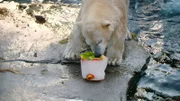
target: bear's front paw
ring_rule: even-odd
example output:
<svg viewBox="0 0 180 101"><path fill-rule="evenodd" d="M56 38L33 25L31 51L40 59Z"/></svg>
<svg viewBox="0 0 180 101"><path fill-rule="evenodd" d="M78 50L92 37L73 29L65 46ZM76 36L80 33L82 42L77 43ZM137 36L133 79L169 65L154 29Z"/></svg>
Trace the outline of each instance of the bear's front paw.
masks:
<svg viewBox="0 0 180 101"><path fill-rule="evenodd" d="M64 59L69 60L79 60L80 58L80 52L78 51L79 52L75 51L75 48L74 50L70 48L66 48L66 50L65 50L63 55Z"/></svg>
<svg viewBox="0 0 180 101"><path fill-rule="evenodd" d="M109 58L108 63L108 65L111 65L116 66L121 64L122 60L122 59L113 58Z"/></svg>
<svg viewBox="0 0 180 101"><path fill-rule="evenodd" d="M64 55L64 59L69 60L76 60L80 59L80 55L79 57L80 54L79 53L71 52L65 52Z"/></svg>

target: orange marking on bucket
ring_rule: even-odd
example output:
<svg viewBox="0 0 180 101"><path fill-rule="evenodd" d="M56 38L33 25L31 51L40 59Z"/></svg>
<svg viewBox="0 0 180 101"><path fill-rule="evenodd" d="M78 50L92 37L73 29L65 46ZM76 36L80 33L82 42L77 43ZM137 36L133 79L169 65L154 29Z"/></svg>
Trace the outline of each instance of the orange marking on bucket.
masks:
<svg viewBox="0 0 180 101"><path fill-rule="evenodd" d="M87 80L91 80L95 78L96 77L92 74L88 74L86 77Z"/></svg>

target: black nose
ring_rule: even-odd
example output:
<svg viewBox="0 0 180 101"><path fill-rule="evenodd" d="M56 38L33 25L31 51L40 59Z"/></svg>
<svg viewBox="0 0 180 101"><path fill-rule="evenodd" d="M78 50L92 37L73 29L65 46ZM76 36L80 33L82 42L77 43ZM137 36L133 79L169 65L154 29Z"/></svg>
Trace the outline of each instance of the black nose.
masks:
<svg viewBox="0 0 180 101"><path fill-rule="evenodd" d="M97 58L99 58L102 54L101 49L98 44L95 48L94 52L94 56Z"/></svg>
<svg viewBox="0 0 180 101"><path fill-rule="evenodd" d="M98 58L102 55L100 53L96 53L94 54L96 58Z"/></svg>

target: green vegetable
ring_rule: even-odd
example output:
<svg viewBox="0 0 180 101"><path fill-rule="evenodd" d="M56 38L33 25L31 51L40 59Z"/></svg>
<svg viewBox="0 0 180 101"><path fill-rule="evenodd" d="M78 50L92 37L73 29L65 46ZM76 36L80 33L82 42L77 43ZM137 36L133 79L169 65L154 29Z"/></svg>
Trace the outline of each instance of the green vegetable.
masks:
<svg viewBox="0 0 180 101"><path fill-rule="evenodd" d="M87 52L80 54L81 59L88 60L98 59L103 60L103 59L102 55L100 58L97 58L95 57L93 52L89 51L90 52Z"/></svg>
<svg viewBox="0 0 180 101"><path fill-rule="evenodd" d="M80 54L81 59L90 60L91 60L95 58L94 53L89 51L90 52L87 52Z"/></svg>

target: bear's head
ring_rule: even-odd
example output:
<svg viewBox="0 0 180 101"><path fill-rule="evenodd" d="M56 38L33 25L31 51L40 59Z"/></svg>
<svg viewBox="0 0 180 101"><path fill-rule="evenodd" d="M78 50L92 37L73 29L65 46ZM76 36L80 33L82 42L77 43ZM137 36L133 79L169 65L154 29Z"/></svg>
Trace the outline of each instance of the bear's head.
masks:
<svg viewBox="0 0 180 101"><path fill-rule="evenodd" d="M80 24L81 30L81 32L83 36L84 37L87 44L88 44L95 55L95 57L99 57L104 54L106 48L108 43L110 40L115 28L114 27L112 23L110 21L106 20L104 21L98 22L92 21L88 22L84 22Z"/></svg>

